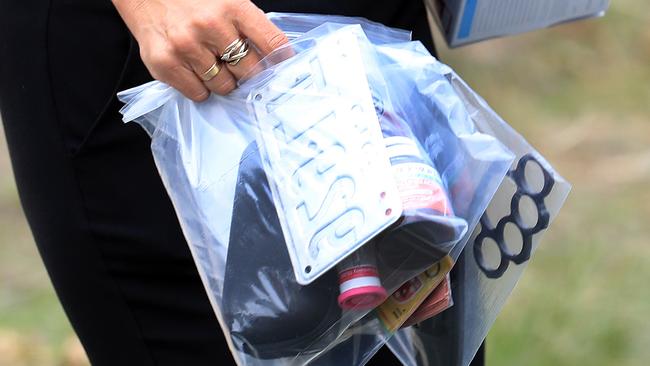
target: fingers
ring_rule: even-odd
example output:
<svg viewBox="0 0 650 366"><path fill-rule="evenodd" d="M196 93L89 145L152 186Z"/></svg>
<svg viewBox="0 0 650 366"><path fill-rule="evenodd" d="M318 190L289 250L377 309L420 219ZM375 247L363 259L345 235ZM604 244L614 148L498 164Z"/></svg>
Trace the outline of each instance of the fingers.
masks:
<svg viewBox="0 0 650 366"><path fill-rule="evenodd" d="M217 57L213 52L206 48L198 50L197 55L190 57L190 67L199 78L205 75L206 71L210 70L215 63L216 62L219 69L218 72L207 80L203 80L204 85L211 91L220 95L225 95L231 92L236 86L236 81L232 74Z"/></svg>
<svg viewBox="0 0 650 366"><path fill-rule="evenodd" d="M177 67L179 68L169 69L170 73L167 77L163 76L157 79L162 81L170 85L175 88L188 98L194 101L199 102L206 100L209 96L209 91L205 85L197 77L192 70L189 70L183 67Z"/></svg>
<svg viewBox="0 0 650 366"><path fill-rule="evenodd" d="M235 88L238 80L255 72L254 68L265 55L288 42L284 33L269 21L261 10L248 0L234 0L212 1L205 0L199 8L184 5L175 7L173 2L165 3L164 11L173 22L169 22L167 17L145 17L142 21L147 26L137 27L142 59L154 78L167 83L194 101L201 101L207 99L210 91L222 95L227 94ZM232 42L239 39L248 40L250 46L247 53L234 66L218 60ZM206 71L210 70L215 63L220 67L220 71L208 79L205 75ZM151 9L155 14L157 8Z"/></svg>
<svg viewBox="0 0 650 366"><path fill-rule="evenodd" d="M217 94L222 95L226 95L236 88L237 84L235 79L229 71L223 64L219 62L220 71L215 77L208 81L204 82L208 89Z"/></svg>
<svg viewBox="0 0 650 366"><path fill-rule="evenodd" d="M271 22L267 18L263 11L249 1L239 1L237 5L227 13L232 22L226 22L219 25L219 29L212 33L210 38L205 41L213 46L213 52L221 56L226 50L226 48L239 38L246 39L256 47L249 47L248 54L235 65L230 65L226 63L226 67L234 76L238 80L254 71L254 67L258 64L261 59L275 49L287 43L288 40L284 33Z"/></svg>
<svg viewBox="0 0 650 366"><path fill-rule="evenodd" d="M219 55L223 55L228 47L235 41L238 39L245 39L233 25L229 24L230 25L222 25L219 35L206 41L211 45L210 47L215 54ZM249 73L253 68L262 59L254 47L249 47L248 52L236 65L231 65L224 61L222 65L238 80Z"/></svg>
<svg viewBox="0 0 650 366"><path fill-rule="evenodd" d="M153 77L170 85L175 88L187 97L195 101L202 101L208 98L210 92L207 88L192 70L187 68L172 55L164 52L160 52L155 54L148 54L142 53L142 58L147 68Z"/></svg>
<svg viewBox="0 0 650 366"><path fill-rule="evenodd" d="M260 51L262 56L265 56L274 50L288 43L288 37L268 19L262 10L258 8L252 3L246 2L239 7L239 11L234 14L233 18L233 22L238 31L250 39Z"/></svg>
<svg viewBox="0 0 650 366"><path fill-rule="evenodd" d="M208 98L210 91L222 95L226 95L236 87L236 82L233 76L218 59L213 52L191 35L176 31L168 40L169 47L160 47L154 56L146 59L144 54L143 59L147 65L151 67L152 76L171 85L187 97L195 101L202 101ZM201 77L217 62L218 72L207 80Z"/></svg>

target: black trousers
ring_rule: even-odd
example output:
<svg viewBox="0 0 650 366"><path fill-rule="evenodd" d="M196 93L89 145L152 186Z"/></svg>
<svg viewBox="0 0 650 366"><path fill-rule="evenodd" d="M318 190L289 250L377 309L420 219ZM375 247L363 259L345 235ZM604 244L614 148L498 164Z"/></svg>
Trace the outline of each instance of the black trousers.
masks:
<svg viewBox="0 0 650 366"><path fill-rule="evenodd" d="M96 365L230 365L232 360L195 268L172 207L155 168L149 148L149 139L139 126L122 124L116 92L152 80L139 58L138 47L108 0L2 0L0 4L0 108L21 201L40 253L59 298L92 363ZM391 25L414 30L414 36L432 47L422 1L258 1L266 11L313 12L363 16ZM397 361L383 350L374 362L391 365Z"/></svg>

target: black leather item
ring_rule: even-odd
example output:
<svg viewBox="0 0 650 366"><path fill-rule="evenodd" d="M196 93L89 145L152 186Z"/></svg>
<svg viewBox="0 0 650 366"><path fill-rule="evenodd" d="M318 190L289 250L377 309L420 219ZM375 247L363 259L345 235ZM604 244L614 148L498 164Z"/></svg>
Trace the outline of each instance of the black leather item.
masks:
<svg viewBox="0 0 650 366"><path fill-rule="evenodd" d="M296 281L266 176L262 167L256 143L251 143L242 156L247 157L240 163L238 180L236 188L223 294L223 314L235 344L240 350L258 358L267 359L294 356L298 354L315 352L334 340L336 334L319 339L342 315L337 302L339 292L338 281L335 271L328 272L308 286L301 286Z"/></svg>
<svg viewBox="0 0 650 366"><path fill-rule="evenodd" d="M378 259L381 265L393 270L410 270L425 269L441 259L450 252L462 233L458 228L444 221L444 217L441 217L439 213L425 216L420 214L426 209L420 209L406 212L402 221L398 227L385 234L378 243ZM452 243L445 246L438 243Z"/></svg>

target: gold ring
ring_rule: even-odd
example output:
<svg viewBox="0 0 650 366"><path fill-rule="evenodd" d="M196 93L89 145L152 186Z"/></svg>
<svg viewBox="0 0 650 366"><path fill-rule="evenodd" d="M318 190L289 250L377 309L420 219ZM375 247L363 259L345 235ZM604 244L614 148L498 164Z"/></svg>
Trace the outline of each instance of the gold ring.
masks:
<svg viewBox="0 0 650 366"><path fill-rule="evenodd" d="M219 67L217 62L215 62L207 71L200 75L198 76L205 82L212 80L219 73L221 68Z"/></svg>

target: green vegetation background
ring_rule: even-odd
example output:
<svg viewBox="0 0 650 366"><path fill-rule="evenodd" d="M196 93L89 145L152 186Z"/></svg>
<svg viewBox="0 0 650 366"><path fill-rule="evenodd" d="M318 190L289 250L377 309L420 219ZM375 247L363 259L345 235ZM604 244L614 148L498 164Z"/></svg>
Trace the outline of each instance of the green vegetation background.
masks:
<svg viewBox="0 0 650 366"><path fill-rule="evenodd" d="M557 365L646 365L650 359L650 140L650 2L643 0L616 0L605 18L585 21L505 39L491 41L455 50L441 49L441 58L455 68L504 118L525 135L574 186L568 202L544 240L489 336L488 345L488 366L522 365ZM21 211L4 143L0 137L0 366L41 365L85 365L86 361L49 283Z"/></svg>

